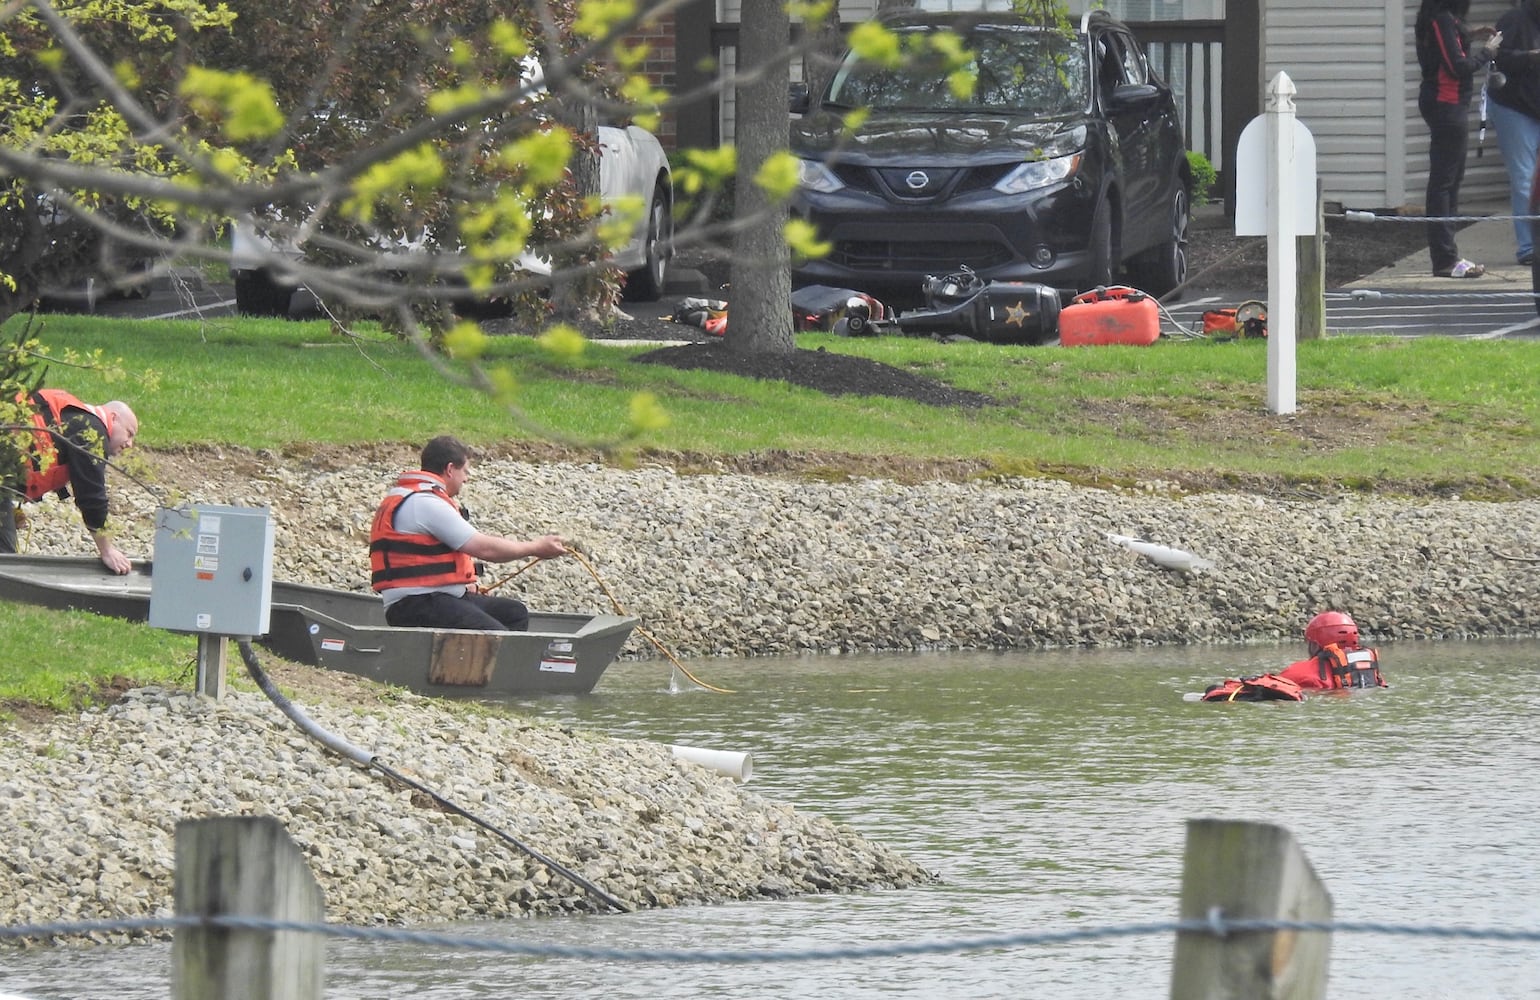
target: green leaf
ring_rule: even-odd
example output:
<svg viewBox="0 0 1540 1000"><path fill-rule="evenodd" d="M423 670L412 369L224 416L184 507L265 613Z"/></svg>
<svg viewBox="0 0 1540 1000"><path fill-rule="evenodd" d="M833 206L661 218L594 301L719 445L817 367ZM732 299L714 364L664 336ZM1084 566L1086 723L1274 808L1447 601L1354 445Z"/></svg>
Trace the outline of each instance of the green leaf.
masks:
<svg viewBox="0 0 1540 1000"><path fill-rule="evenodd" d="M805 259L814 259L824 257L832 251L832 244L818 239L817 230L809 221L802 219L791 219L785 225L783 231L785 240L793 253Z"/></svg>
<svg viewBox="0 0 1540 1000"><path fill-rule="evenodd" d="M539 335L537 342L547 353L563 360L573 360L582 355L586 349L587 341L578 330L568 324L560 323L552 326Z"/></svg>
<svg viewBox="0 0 1540 1000"><path fill-rule="evenodd" d="M353 182L353 195L342 204L342 210L361 222L370 222L374 217L376 204L386 199L398 201L405 191L424 191L436 188L446 176L446 168L435 150L429 144L423 144L390 159L373 165Z"/></svg>
<svg viewBox="0 0 1540 1000"><path fill-rule="evenodd" d="M897 34L876 22L868 21L858 25L850 31L848 42L851 50L862 59L889 67L898 67L902 62L902 47Z"/></svg>
<svg viewBox="0 0 1540 1000"><path fill-rule="evenodd" d="M662 430L670 424L669 414L653 392L638 392L629 399L629 424L638 434Z"/></svg>
<svg viewBox="0 0 1540 1000"><path fill-rule="evenodd" d="M585 0L581 7L573 24L573 33L590 38L601 38L607 35L617 26L636 15L636 5L634 0Z"/></svg>
<svg viewBox="0 0 1540 1000"><path fill-rule="evenodd" d="M508 167L523 170L527 188L550 188L563 180L573 153L574 143L571 133L562 128L554 127L548 130L535 132L505 145L500 154L503 163Z"/></svg>
<svg viewBox="0 0 1540 1000"><path fill-rule="evenodd" d="M766 158L756 175L755 182L773 200L779 201L788 198L796 188L799 174L799 159L786 150L781 150Z"/></svg>
<svg viewBox="0 0 1540 1000"><path fill-rule="evenodd" d="M443 335L443 347L450 356L458 360L475 360L483 355L487 342L487 337L475 323L463 321L456 324Z"/></svg>
<svg viewBox="0 0 1540 1000"><path fill-rule="evenodd" d="M530 46L522 31L514 23L500 18L488 28L488 40L497 51L507 57L516 59L521 58L529 52Z"/></svg>
<svg viewBox="0 0 1540 1000"><path fill-rule="evenodd" d="M278 108L271 86L266 82L243 72L230 73L192 65L180 84L179 92L200 115L222 123L222 131L232 141L267 138L276 133L284 125L284 117Z"/></svg>

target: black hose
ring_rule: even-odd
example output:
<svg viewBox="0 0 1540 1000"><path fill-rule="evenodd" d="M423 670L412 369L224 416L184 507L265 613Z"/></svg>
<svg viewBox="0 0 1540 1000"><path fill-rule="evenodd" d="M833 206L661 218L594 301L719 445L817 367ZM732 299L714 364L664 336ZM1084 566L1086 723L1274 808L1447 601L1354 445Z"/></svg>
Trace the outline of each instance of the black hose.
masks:
<svg viewBox="0 0 1540 1000"><path fill-rule="evenodd" d="M300 729L319 743L362 766L376 769L387 776L430 797L439 806L476 824L524 853L553 872L567 879L604 904L622 913L632 912L626 904L582 876L490 823L459 806L423 784L382 763L377 756L361 749L325 730L310 719L281 693L264 672L249 641L239 639L237 644L248 671L263 693Z"/></svg>

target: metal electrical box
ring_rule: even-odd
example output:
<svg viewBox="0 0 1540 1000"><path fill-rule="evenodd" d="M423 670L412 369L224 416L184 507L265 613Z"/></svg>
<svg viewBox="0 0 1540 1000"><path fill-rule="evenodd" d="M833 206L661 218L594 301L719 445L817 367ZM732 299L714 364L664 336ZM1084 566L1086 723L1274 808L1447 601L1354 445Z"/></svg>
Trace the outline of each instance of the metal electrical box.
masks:
<svg viewBox="0 0 1540 1000"><path fill-rule="evenodd" d="M173 631L228 636L257 637L269 632L274 529L269 509L197 504L157 510L152 572L149 625Z"/></svg>

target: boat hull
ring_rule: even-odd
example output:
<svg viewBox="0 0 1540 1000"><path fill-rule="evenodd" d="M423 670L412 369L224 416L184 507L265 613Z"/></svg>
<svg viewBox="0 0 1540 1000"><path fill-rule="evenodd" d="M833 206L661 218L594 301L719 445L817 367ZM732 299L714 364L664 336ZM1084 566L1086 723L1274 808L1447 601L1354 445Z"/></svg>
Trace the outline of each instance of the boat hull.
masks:
<svg viewBox="0 0 1540 1000"><path fill-rule="evenodd" d="M590 693L640 621L633 616L531 611L529 630L521 632L488 632L391 627L385 621L382 603L377 596L276 580L272 584L268 633L256 640L277 655L293 661L359 676L426 694L463 697L503 697ZM138 621L148 621L153 568L150 562L135 562L129 575L110 575L95 558L0 555L0 598L58 609L75 609Z"/></svg>

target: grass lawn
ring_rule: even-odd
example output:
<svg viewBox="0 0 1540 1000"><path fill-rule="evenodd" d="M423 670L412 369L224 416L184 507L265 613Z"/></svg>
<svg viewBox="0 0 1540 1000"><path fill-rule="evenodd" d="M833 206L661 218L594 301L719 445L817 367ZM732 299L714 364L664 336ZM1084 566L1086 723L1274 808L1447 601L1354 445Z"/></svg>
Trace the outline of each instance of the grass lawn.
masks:
<svg viewBox="0 0 1540 1000"><path fill-rule="evenodd" d="M937 343L926 339L799 336L800 348L851 353L994 397L999 405L944 411L889 397L831 396L777 382L628 362L640 347L590 346L577 358L560 358L525 337L495 338L483 363L497 381L514 386L506 406L460 383L471 372L451 363L447 376L405 345L378 334L344 339L324 323L236 320L142 322L56 315L47 318L42 339L51 349L100 350L132 371L155 373L137 385L107 384L92 371L55 368L48 380L89 400L126 397L141 415L143 448L230 445L281 450L387 441L418 442L449 429L476 445L550 438L573 444L615 443L625 437L639 393L655 396L668 421L635 441L639 446L713 456L784 450L929 459L975 459L1005 473L1044 471L1073 477L1078 467L1114 477L1165 471L1406 484L1497 483L1525 492L1540 480L1540 343L1349 337L1301 343L1297 353L1298 413L1268 414L1266 342L1160 342L1151 347L1056 348Z"/></svg>

